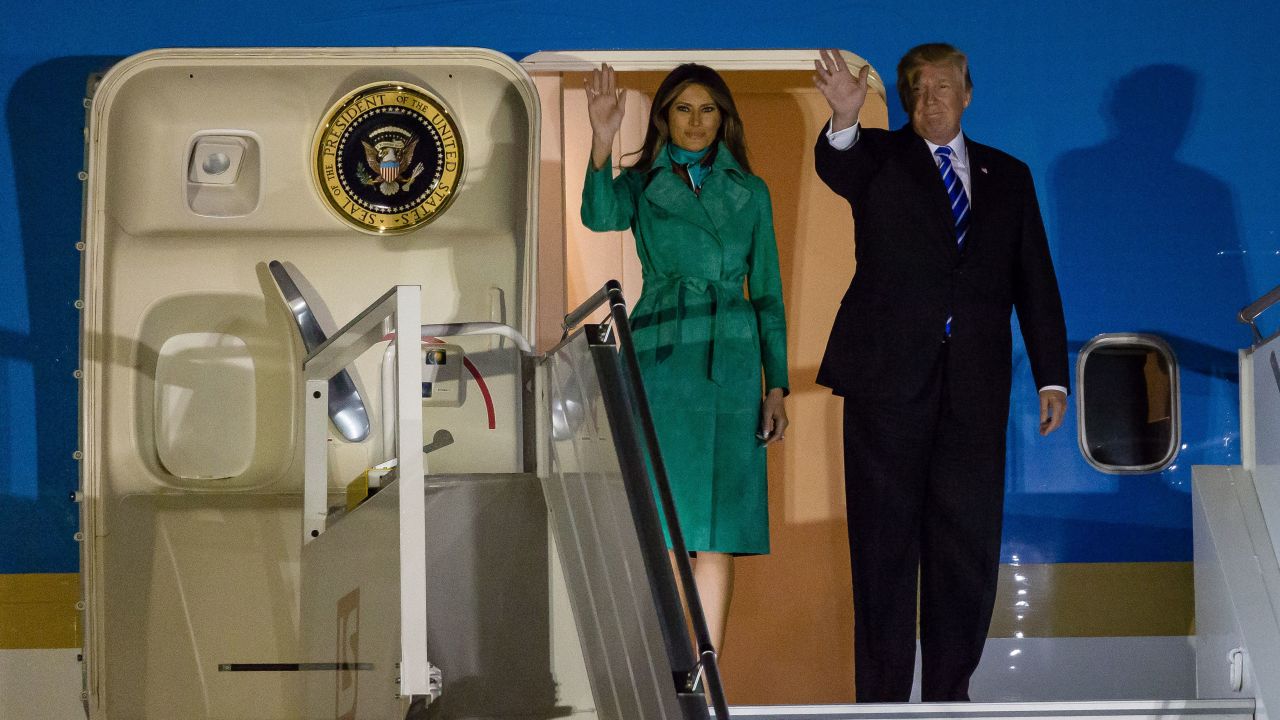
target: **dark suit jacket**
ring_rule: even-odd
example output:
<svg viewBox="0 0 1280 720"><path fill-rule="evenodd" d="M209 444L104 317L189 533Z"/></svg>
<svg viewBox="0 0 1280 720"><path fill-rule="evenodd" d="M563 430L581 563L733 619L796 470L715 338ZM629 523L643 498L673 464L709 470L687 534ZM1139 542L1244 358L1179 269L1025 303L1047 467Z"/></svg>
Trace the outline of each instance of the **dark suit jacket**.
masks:
<svg viewBox="0 0 1280 720"><path fill-rule="evenodd" d="M856 270L834 323L817 380L840 395L897 401L922 393L940 356L946 318L954 315L945 375L952 398L979 416L1006 423L1011 371L1011 310L1016 310L1037 387L1054 384L1069 387L1065 326L1059 293L1029 167L1008 154L966 138L971 178L971 219L964 250L958 250L949 200L927 144L908 126L896 131L861 128L858 143L843 152L833 149L822 131L816 145L816 170L825 183L850 203L856 225Z"/></svg>

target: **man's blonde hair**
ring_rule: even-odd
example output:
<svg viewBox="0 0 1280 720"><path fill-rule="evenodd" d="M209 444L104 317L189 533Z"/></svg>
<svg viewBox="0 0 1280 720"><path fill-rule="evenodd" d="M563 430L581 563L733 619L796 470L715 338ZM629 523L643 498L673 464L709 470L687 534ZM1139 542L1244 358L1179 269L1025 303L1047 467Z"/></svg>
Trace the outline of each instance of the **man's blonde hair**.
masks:
<svg viewBox="0 0 1280 720"><path fill-rule="evenodd" d="M966 55L950 44L942 43L925 43L910 49L902 58L897 67L897 88L900 100L905 111L909 115L913 112L914 102L912 90L922 68L927 65L942 64L950 64L963 72L966 92L973 89Z"/></svg>

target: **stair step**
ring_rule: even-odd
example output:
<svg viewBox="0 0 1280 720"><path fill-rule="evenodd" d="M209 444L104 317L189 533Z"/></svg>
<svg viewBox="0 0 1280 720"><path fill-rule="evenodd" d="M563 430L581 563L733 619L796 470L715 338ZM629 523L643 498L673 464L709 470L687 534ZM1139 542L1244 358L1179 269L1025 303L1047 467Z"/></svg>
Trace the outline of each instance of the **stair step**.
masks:
<svg viewBox="0 0 1280 720"><path fill-rule="evenodd" d="M1255 701L1251 699L1226 699L1222 700L1043 702L862 704L822 705L735 706L730 708L731 717L759 720L949 720L1170 720L1193 718L1200 720L1253 720L1255 713Z"/></svg>

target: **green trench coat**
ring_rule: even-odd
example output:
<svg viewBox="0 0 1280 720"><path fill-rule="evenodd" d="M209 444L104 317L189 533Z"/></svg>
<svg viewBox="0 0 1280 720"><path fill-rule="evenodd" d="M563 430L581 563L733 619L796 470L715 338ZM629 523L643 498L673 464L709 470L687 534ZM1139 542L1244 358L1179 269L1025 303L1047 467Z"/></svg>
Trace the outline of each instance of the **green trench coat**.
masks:
<svg viewBox="0 0 1280 720"><path fill-rule="evenodd" d="M615 179L609 162L598 171L588 167L581 210L583 223L594 231L632 230L643 273L643 290L631 313L634 342L662 456L670 478L680 524L689 550L761 555L769 551L766 451L757 437L761 415L763 369L765 387L788 389L784 307L769 192L763 180L744 171L722 143L698 197L667 162L665 152L648 173L625 170ZM744 297L744 280L751 299Z"/></svg>

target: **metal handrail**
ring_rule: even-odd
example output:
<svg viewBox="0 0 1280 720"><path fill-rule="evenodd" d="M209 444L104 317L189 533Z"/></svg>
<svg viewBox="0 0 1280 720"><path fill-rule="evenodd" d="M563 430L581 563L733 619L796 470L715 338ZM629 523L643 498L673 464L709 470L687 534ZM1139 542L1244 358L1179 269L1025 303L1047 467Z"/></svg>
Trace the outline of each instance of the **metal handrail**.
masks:
<svg viewBox="0 0 1280 720"><path fill-rule="evenodd" d="M359 391L347 370L343 367L328 379L328 414L333 425L346 440L353 442L363 441L369 433L370 425L367 410ZM329 344L329 338L321 327L312 309L287 268L280 261L272 260L267 266L293 317L304 347L308 354L313 354Z"/></svg>
<svg viewBox="0 0 1280 720"><path fill-rule="evenodd" d="M565 337L589 315L608 300L611 292L616 291L621 300L621 284L616 280L610 279L597 291L575 309L566 315L562 324Z"/></svg>
<svg viewBox="0 0 1280 720"><path fill-rule="evenodd" d="M658 447L656 429L648 409L648 403L633 343L620 283L612 278L576 309L565 316L563 327L566 335L599 307L607 302L614 331L617 335L619 352L623 355L626 378L641 408L638 414L663 514L668 519L667 527L677 568L693 627L698 650L697 664L683 680L685 692L697 692L701 678L705 677L717 718L729 718L729 712L718 667L717 652L711 642L705 614L697 592L688 552L677 518L675 505L663 459Z"/></svg>
<svg viewBox="0 0 1280 720"><path fill-rule="evenodd" d="M1280 301L1280 286L1277 286L1260 298L1238 312L1238 322L1249 325L1253 332L1257 343L1262 343L1264 339L1255 322L1262 313Z"/></svg>

